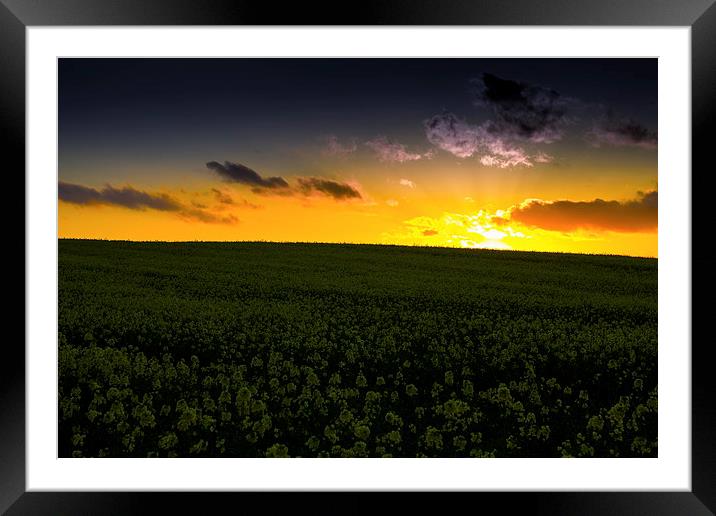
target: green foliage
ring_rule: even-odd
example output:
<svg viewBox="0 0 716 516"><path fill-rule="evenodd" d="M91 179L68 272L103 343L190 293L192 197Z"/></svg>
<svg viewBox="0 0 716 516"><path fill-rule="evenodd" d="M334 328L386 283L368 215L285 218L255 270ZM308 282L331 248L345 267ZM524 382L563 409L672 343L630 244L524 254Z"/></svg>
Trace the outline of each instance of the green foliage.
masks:
<svg viewBox="0 0 716 516"><path fill-rule="evenodd" d="M616 257L371 246L252 243L139 243L60 240L59 245L59 448L62 457L221 457L462 457L657 456L657 260Z"/></svg>
<svg viewBox="0 0 716 516"><path fill-rule="evenodd" d="M354 429L355 435L357 438L363 441L366 441L370 435L370 428L366 425L356 425Z"/></svg>
<svg viewBox="0 0 716 516"><path fill-rule="evenodd" d="M287 458L291 456L288 453L288 446L281 444L275 444L267 449L265 456L269 458Z"/></svg>

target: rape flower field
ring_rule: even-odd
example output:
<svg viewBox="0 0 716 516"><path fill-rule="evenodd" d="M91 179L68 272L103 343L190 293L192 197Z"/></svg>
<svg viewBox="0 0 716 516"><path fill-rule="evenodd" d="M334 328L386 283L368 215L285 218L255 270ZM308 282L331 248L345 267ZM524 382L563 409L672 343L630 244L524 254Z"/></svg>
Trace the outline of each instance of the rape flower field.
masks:
<svg viewBox="0 0 716 516"><path fill-rule="evenodd" d="M657 260L624 257L369 245L248 243L136 243L111 241L59 240L59 455L65 457L558 457L657 457Z"/></svg>

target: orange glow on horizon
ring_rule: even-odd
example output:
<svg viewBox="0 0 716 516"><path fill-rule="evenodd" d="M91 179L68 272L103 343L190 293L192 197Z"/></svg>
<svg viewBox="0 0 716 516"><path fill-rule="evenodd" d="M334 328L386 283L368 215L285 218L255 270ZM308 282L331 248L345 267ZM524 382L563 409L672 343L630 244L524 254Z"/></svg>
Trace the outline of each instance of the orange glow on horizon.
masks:
<svg viewBox="0 0 716 516"><path fill-rule="evenodd" d="M656 230L627 232L595 227L578 228L572 231L555 231L526 225L510 218L510 210L529 197L512 195L493 199L488 203L476 200L480 197L466 189L456 196L453 187L440 195L435 192L426 193L417 181L411 185L397 177L382 184L356 186L362 193L362 199L338 200L325 195L258 195L238 186L209 184L193 190L158 190L178 200L186 208L181 211L164 211L103 205L81 205L59 202L59 238L84 238L118 240L205 241L293 241L347 243L368 243L601 254L613 254L654 257L658 254L658 239Z"/></svg>

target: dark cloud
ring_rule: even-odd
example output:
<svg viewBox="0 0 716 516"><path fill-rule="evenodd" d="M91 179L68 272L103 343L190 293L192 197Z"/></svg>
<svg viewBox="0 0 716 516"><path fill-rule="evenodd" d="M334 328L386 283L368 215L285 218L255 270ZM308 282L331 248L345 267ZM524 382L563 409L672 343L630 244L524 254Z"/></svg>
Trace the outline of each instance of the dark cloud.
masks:
<svg viewBox="0 0 716 516"><path fill-rule="evenodd" d="M262 206L252 203L244 199L239 201L235 201L231 195L216 188L212 188L211 191L214 195L216 201L221 205L220 209L224 209L223 206L238 206L245 207L253 209L260 209Z"/></svg>
<svg viewBox="0 0 716 516"><path fill-rule="evenodd" d="M359 191L347 184L325 179L312 177L308 178L299 178L298 180L300 189L305 195L317 191L330 196L336 199L360 199L361 195Z"/></svg>
<svg viewBox="0 0 716 516"><path fill-rule="evenodd" d="M230 195L223 192L217 189L213 188L212 187L212 191L215 195L216 201L222 204L231 205L235 204L233 199Z"/></svg>
<svg viewBox="0 0 716 516"><path fill-rule="evenodd" d="M165 194L152 194L137 190L130 186L126 186L118 189L108 185L104 188L99 190L81 185L68 183L60 181L58 185L58 191L59 199L65 202L81 205L99 204L119 206L136 210L152 209L162 211L178 211L182 209L182 204Z"/></svg>
<svg viewBox="0 0 716 516"><path fill-rule="evenodd" d="M216 214L204 209L186 208L178 213L181 217L187 220L191 220L214 224L234 224L240 221L235 216L230 214L228 215Z"/></svg>
<svg viewBox="0 0 716 516"><path fill-rule="evenodd" d="M492 133L505 137L517 137L536 142L549 143L560 139L562 135L562 128L567 121L566 110L568 101L553 89L502 78L485 72L481 79L473 81L475 85L475 103L490 108L496 118L485 127Z"/></svg>
<svg viewBox="0 0 716 516"><path fill-rule="evenodd" d="M292 196L299 194L309 195L315 191L332 197L336 199L346 199L361 198L360 192L350 185L326 179L311 177L298 178L298 187L292 187L281 177L271 177L263 178L256 172L246 166L226 161L223 165L217 162L213 161L206 164L207 168L214 171L227 180L253 186L252 191L257 194L270 195ZM232 198L220 190L213 188L213 192L217 201L222 204L235 204ZM261 207L243 200L243 205L253 208Z"/></svg>
<svg viewBox="0 0 716 516"><path fill-rule="evenodd" d="M552 202L539 200L529 200L510 210L510 219L527 225L544 229L558 231L571 231L579 229L599 229L620 232L638 232L653 231L657 230L658 214L658 191L638 192L638 198L624 202L596 199L592 201L577 201L561 200Z"/></svg>
<svg viewBox="0 0 716 516"><path fill-rule="evenodd" d="M281 177L270 177L264 178L254 170L244 165L227 161L225 161L223 165L215 161L211 161L206 164L207 168L215 172L226 181L239 183L248 185L262 189L279 189L288 187L288 183Z"/></svg>
<svg viewBox="0 0 716 516"><path fill-rule="evenodd" d="M592 130L587 133L587 137L594 146L608 145L623 146L634 146L649 149L653 149L657 147L657 133L649 129L631 118L625 117L618 117L610 112L598 120Z"/></svg>
<svg viewBox="0 0 716 516"><path fill-rule="evenodd" d="M200 203L192 202L190 206L185 205L165 194L154 194L141 191L129 186L117 189L109 185L100 190L82 185L68 183L59 181L58 186L58 196L61 201L82 206L99 205L116 206L134 210L141 210L150 209L175 213L180 217L186 220L195 220L208 223L218 223L231 224L239 221L232 215L217 215L207 210L205 206Z"/></svg>
<svg viewBox="0 0 716 516"><path fill-rule="evenodd" d="M247 208L254 209L261 209L264 207L261 205L256 204L249 202L249 201L245 199L241 201L239 205Z"/></svg>

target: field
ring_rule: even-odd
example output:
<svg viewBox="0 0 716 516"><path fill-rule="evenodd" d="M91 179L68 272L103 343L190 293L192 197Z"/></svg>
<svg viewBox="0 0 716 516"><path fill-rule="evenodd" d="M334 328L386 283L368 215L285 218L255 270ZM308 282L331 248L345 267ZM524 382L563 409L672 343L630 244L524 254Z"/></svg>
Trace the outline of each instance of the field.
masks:
<svg viewBox="0 0 716 516"><path fill-rule="evenodd" d="M59 240L59 456L346 457L464 457L657 456L657 260L623 257L362 245L243 243L143 243Z"/></svg>

